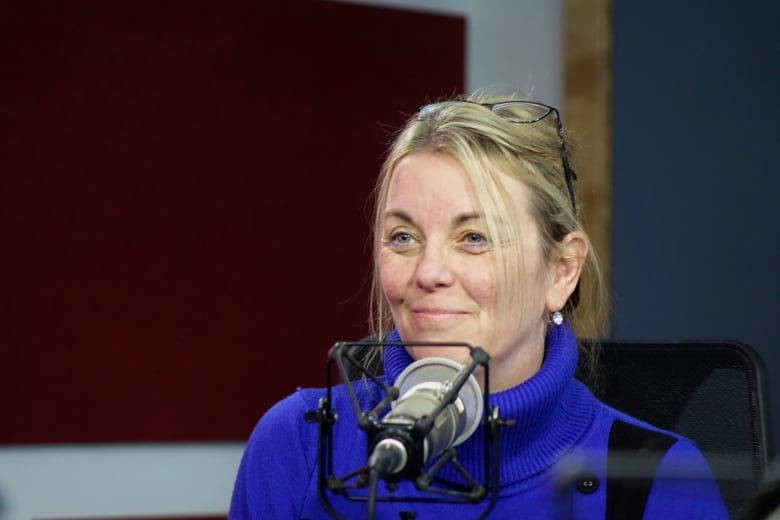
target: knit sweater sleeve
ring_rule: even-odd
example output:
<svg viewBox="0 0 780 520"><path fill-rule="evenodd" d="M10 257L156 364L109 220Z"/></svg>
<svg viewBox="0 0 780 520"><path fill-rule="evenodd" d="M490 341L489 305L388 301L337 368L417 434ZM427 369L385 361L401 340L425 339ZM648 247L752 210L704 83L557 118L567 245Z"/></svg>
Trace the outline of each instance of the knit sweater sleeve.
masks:
<svg viewBox="0 0 780 520"><path fill-rule="evenodd" d="M294 519L300 518L304 505L303 501L316 469L316 428L304 421L303 415L307 410L316 408L316 399L313 406L306 392L298 391L272 406L262 417L248 440L239 469L232 497L229 520L247 520L279 518Z"/></svg>
<svg viewBox="0 0 780 520"><path fill-rule="evenodd" d="M644 516L644 520L674 520L678 519L695 520L728 520L729 516L715 479L704 457L696 446L688 439L680 439L670 447L660 462L649 494Z"/></svg>

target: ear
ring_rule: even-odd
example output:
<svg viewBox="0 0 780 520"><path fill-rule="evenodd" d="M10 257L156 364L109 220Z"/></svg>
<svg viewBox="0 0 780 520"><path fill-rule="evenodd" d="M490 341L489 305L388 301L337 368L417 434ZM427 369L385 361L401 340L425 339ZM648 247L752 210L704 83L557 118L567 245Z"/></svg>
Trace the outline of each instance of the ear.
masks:
<svg viewBox="0 0 780 520"><path fill-rule="evenodd" d="M560 311L564 306L577 285L588 253L588 245L582 233L575 231L567 234L558 245L556 256L553 260L551 267L551 284L548 289L547 296L545 301L547 310L551 312Z"/></svg>

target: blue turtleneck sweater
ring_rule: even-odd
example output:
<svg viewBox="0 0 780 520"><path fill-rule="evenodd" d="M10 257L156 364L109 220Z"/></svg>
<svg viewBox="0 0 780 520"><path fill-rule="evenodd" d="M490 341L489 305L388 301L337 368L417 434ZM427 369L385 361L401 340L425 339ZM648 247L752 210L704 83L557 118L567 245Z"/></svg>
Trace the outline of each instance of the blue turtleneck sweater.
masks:
<svg viewBox="0 0 780 520"><path fill-rule="evenodd" d="M534 376L518 386L489 395L489 405L498 407L502 419L514 419L515 425L500 429L499 497L488 519L604 519L606 514L607 449L611 427L615 421L670 436L672 443L658 464L643 516L647 520L701 519L714 520L729 518L716 485L699 450L687 439L654 428L601 403L573 376L577 363L577 343L568 324L549 327L543 364ZM276 404L262 417L251 436L240 467L231 504L229 519L329 519L318 498L318 424L304 421L305 411L316 410L324 389L302 389ZM342 476L367 464L366 433L357 427L355 410L344 386L335 386L332 392L332 406L338 417L333 429L333 475ZM416 520L477 518L486 509L487 499L479 503L377 502L375 519L399 519L401 512L417 512ZM481 426L470 438L456 448L458 461L477 482L484 482L484 431ZM385 378L391 382L413 361L404 348L386 348L384 359ZM346 519L366 518L366 501L352 501L326 492L332 508ZM352 384L362 411L372 409L385 393L371 382L357 381ZM411 482L402 482L394 495L398 497L431 496L416 490ZM436 476L450 482L464 482L452 465L445 465ZM390 496L384 485L380 482L379 496ZM396 334L387 340L399 340Z"/></svg>

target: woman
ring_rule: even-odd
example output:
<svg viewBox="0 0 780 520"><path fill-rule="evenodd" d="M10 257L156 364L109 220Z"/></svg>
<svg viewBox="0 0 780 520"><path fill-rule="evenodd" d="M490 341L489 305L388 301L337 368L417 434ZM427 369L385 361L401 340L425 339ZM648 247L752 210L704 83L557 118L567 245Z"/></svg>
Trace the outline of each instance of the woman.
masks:
<svg viewBox="0 0 780 520"><path fill-rule="evenodd" d="M578 222L573 173L559 115L555 108L529 101L498 101L476 96L426 106L410 119L393 144L377 181L374 235L373 335L391 341L420 342L466 342L483 348L489 355L489 402L515 425L501 430L498 497L489 518L688 518L725 519L728 515L702 455L690 441L652 427L601 404L573 375L579 359L573 326L579 302L598 302L598 290L580 291L581 274L596 280L581 287L598 289L598 271L587 235ZM231 507L231 518L329 518L318 498L317 427L304 421L304 412L317 409L323 390L299 390L269 410L252 434L239 473ZM338 417L333 430L333 475L343 475L366 464L366 433L355 427L354 412L344 385L333 389L332 406ZM476 518L486 510L485 504L379 501L375 506L376 518L432 518L446 514L453 518ZM465 364L470 360L467 348L413 346L385 349L380 368L390 383L413 361L435 356ZM651 453L647 484L631 487L607 479L607 452L617 446ZM480 428L457 448L457 460L477 482L484 481L484 430ZM366 517L366 501L353 501L326 492L328 504L345 519ZM362 410L371 409L382 397L373 384L365 381L352 384ZM413 498L426 495L406 480L390 491L381 486L377 494ZM456 468L445 465L436 476L452 485L466 483ZM483 386L485 374L478 369L475 374Z"/></svg>

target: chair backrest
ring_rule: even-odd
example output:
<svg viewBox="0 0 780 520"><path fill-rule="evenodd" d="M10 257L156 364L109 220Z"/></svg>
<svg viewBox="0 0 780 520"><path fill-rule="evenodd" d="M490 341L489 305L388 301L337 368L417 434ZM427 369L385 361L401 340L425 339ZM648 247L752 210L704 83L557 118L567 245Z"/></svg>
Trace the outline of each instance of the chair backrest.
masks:
<svg viewBox="0 0 780 520"><path fill-rule="evenodd" d="M580 375L606 404L654 425L681 434L697 443L712 468L729 511L733 518L754 493L773 455L772 451L768 409L768 392L764 366L756 351L744 344L730 341L680 341L670 342L601 340L600 342L583 341L585 348L600 348L600 361L595 380L586 377L581 366Z"/></svg>

